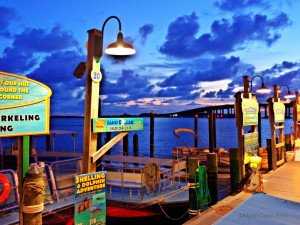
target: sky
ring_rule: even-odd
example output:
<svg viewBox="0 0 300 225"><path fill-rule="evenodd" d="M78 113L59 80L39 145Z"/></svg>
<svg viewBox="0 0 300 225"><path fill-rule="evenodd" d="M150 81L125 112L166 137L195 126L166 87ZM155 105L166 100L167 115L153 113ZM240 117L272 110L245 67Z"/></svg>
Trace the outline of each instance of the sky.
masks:
<svg viewBox="0 0 300 225"><path fill-rule="evenodd" d="M85 83L86 75L81 79L74 78L73 72L79 62L85 62L87 57L86 43L88 36L87 31L93 28L101 30L104 22L109 16L117 16L121 21L124 38L135 47L137 52L134 56L123 59L116 59L104 54L101 60L102 79L100 89L100 96L102 103L102 115L112 115L150 113L168 113L212 105L234 104L234 94L242 90L243 76L247 75L250 79L257 75L262 76L266 85L272 89L275 84L279 86L286 85L294 92L300 89L300 18L299 14L300 0L210 0L206 1L186 0L116 0L112 1L94 0L85 1L73 0L52 0L36 1L5 0L0 2L0 70L28 77L48 85L54 91L51 100L51 115L84 115ZM110 19L105 27L103 48L115 41L118 33L118 20ZM260 78L253 78L253 92L261 83ZM258 96L259 102L265 102L270 96ZM287 91L287 86L282 86L282 95Z"/></svg>

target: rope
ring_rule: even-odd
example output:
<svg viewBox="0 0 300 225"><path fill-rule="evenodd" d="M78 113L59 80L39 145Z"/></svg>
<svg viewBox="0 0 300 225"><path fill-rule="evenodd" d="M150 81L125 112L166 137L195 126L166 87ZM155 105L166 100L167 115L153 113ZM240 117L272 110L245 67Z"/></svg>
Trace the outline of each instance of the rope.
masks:
<svg viewBox="0 0 300 225"><path fill-rule="evenodd" d="M42 204L34 205L27 205L29 206L24 205L24 198L25 194L31 194L33 193L37 195L40 194L44 194L44 191L45 185L43 180L42 180L38 182L25 182L23 188L22 206L22 210L24 213L28 213L28 214L40 212L44 210L44 202L40 203Z"/></svg>
<svg viewBox="0 0 300 225"><path fill-rule="evenodd" d="M177 218L173 218L168 215L162 207L159 201L158 204L160 208L167 218L174 221L181 220L188 212L188 210L181 216Z"/></svg>
<svg viewBox="0 0 300 225"><path fill-rule="evenodd" d="M199 204L202 211L203 210L204 210L208 203L209 204L211 200L211 199L208 187L206 167L202 166L201 166L195 171L198 171L198 176L197 178L197 173L195 173L195 182L199 181L196 184L195 191L197 199L196 203L197 205L197 209L199 209Z"/></svg>

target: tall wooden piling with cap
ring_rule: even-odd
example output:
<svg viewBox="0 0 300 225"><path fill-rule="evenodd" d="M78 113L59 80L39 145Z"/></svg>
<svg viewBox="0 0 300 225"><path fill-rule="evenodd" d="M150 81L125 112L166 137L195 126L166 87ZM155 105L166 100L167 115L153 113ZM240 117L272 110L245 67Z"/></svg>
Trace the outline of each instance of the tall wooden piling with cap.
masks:
<svg viewBox="0 0 300 225"><path fill-rule="evenodd" d="M25 181L23 187L23 197L21 201L21 205L23 213L23 221L22 221L24 225L42 225L42 212L44 208L44 192L45 184L43 179L43 175L36 164L33 164L28 171L25 176Z"/></svg>
<svg viewBox="0 0 300 225"><path fill-rule="evenodd" d="M240 170L239 165L240 167L239 159L238 148L231 148L229 149L230 167L230 173L231 191L233 192L237 190L240 182Z"/></svg>
<svg viewBox="0 0 300 225"><path fill-rule="evenodd" d="M188 211L190 215L190 216L194 216L198 214L199 210L199 207L197 202L197 198L195 190L197 184L196 173L197 168L200 166L200 162L199 158L195 157L190 157L188 158L188 162L189 186L189 206Z"/></svg>
<svg viewBox="0 0 300 225"><path fill-rule="evenodd" d="M208 187L210 194L211 200L210 205L212 205L218 202L218 165L217 154L215 153L211 153L207 154L207 171Z"/></svg>

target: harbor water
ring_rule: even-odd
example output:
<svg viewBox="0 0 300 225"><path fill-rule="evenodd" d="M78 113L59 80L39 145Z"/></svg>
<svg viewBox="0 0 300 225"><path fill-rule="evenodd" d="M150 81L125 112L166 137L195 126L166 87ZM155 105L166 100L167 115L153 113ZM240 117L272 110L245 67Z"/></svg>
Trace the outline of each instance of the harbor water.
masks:
<svg viewBox="0 0 300 225"><path fill-rule="evenodd" d="M155 154L159 157L170 157L172 150L175 146L185 146L185 144L179 139L174 136L173 131L178 128L185 128L194 129L194 118L155 118L154 140L155 146ZM216 131L217 147L227 149L237 147L237 128L235 122L235 118L216 118ZM84 121L83 118L57 118L51 118L50 127L51 130L64 130L77 132L75 150L77 152L82 152L83 140ZM141 131L131 131L129 134L129 154L133 156L133 135L138 133L139 141L139 154L145 156L149 155L150 149L150 118L144 118L144 129ZM73 139L71 135L58 135L54 137L54 149L57 151L73 151ZM198 118L199 136L203 141L199 141L199 147L209 147L208 118ZM266 146L266 139L270 138L270 125L268 119L262 119L262 146ZM38 137L35 141L36 150L42 149L46 149L44 137ZM194 140L191 134L180 133L181 138L192 147ZM285 134L292 133L292 119L285 119ZM122 153L122 140L111 150L113 154ZM103 132L102 136L104 144L106 135ZM248 133L247 128L250 129L250 127L245 127L245 133Z"/></svg>

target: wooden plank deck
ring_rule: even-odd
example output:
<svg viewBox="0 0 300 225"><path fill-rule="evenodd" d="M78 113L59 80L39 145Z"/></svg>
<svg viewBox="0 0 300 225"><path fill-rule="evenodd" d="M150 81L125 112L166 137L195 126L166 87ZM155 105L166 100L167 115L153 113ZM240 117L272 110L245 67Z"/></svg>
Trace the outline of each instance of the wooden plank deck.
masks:
<svg viewBox="0 0 300 225"><path fill-rule="evenodd" d="M293 201L300 202L300 162L293 161L286 163L274 171L272 171L267 174L263 176L264 188L264 192L269 195ZM234 196L229 196L207 210L199 214L185 223L183 225L211 225L243 202L250 197L253 193L243 191L238 194Z"/></svg>

